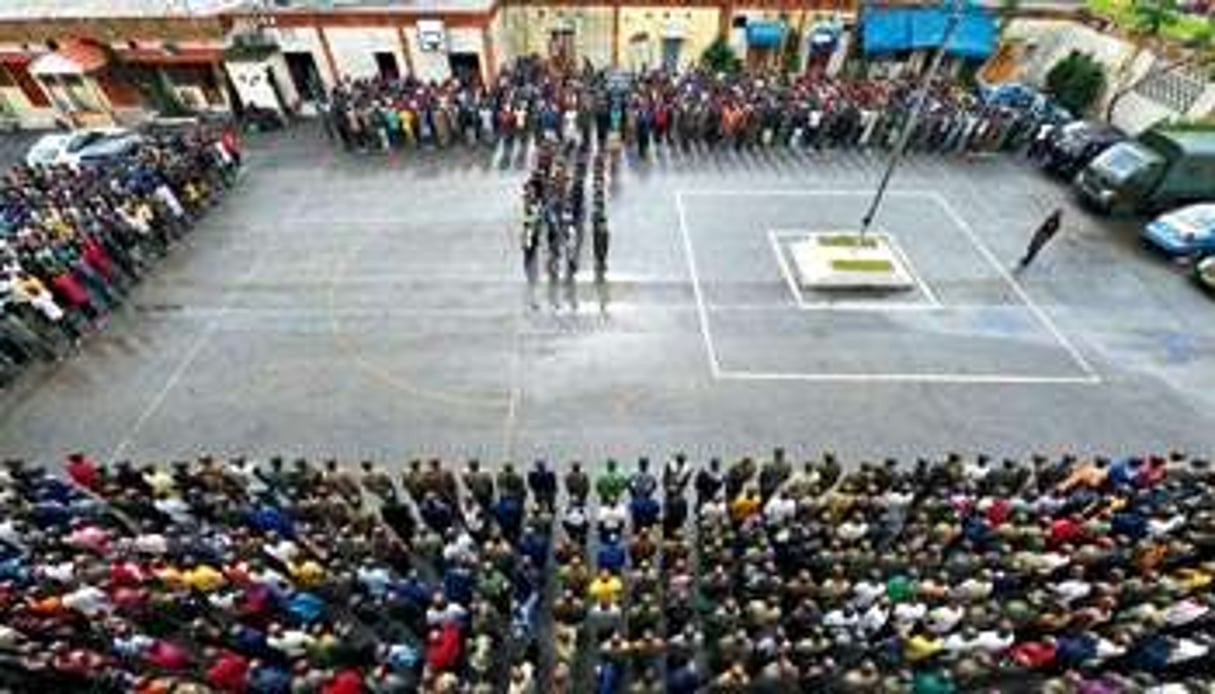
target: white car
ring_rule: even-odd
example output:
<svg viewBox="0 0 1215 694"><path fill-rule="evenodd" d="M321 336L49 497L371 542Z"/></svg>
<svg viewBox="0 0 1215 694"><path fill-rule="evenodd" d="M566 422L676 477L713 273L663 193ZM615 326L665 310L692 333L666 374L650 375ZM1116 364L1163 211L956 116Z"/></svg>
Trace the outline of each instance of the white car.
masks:
<svg viewBox="0 0 1215 694"><path fill-rule="evenodd" d="M32 145L26 156L26 161L29 166L60 164L93 164L103 162L125 154L139 145L143 140L142 136L130 130L122 128L89 128L63 133L45 135Z"/></svg>

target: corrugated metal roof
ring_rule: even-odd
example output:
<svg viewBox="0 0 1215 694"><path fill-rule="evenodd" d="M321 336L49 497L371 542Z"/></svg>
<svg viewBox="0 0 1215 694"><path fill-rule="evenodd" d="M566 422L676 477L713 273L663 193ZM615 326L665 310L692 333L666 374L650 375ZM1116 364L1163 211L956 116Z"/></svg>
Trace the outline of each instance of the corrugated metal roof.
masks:
<svg viewBox="0 0 1215 694"><path fill-rule="evenodd" d="M99 17L154 17L177 16L204 16L248 4L245 0L1 0L0 5L0 20Z"/></svg>

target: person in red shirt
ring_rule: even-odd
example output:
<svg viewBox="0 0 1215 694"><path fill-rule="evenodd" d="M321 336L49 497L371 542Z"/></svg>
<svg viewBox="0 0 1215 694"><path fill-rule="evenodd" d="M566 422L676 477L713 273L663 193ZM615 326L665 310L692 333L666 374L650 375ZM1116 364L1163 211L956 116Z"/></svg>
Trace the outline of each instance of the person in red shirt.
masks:
<svg viewBox="0 0 1215 694"><path fill-rule="evenodd" d="M1084 529L1080 520L1073 516L1052 520L1048 536L1048 544L1052 547L1058 547L1065 544L1075 544L1083 539Z"/></svg>
<svg viewBox="0 0 1215 694"><path fill-rule="evenodd" d="M168 670L178 670L186 668L190 663L188 654L180 647L168 641L157 639L148 650L145 657L152 664L160 668Z"/></svg>
<svg viewBox="0 0 1215 694"><path fill-rule="evenodd" d="M99 491L101 486L101 478L99 470L96 464L82 453L77 452L69 455L66 470L70 478L77 484L94 492Z"/></svg>
<svg viewBox="0 0 1215 694"><path fill-rule="evenodd" d="M206 670L206 679L209 685L219 691L237 694L247 691L248 686L249 660L231 651L223 651L211 666ZM214 652L210 655L214 658Z"/></svg>
<svg viewBox="0 0 1215 694"><path fill-rule="evenodd" d="M426 656L429 667L435 671L442 671L454 668L460 658L461 648L461 637L459 628L455 622L448 622L443 625L441 629L433 630L429 636Z"/></svg>
<svg viewBox="0 0 1215 694"><path fill-rule="evenodd" d="M1054 640L1048 637L1042 641L1034 641L1017 644L1010 649L1010 655L1015 662L1024 667L1034 669L1043 669L1048 668L1055 662L1056 650Z"/></svg>
<svg viewBox="0 0 1215 694"><path fill-rule="evenodd" d="M1164 480L1167 475L1167 464L1164 458L1157 456L1153 456L1149 460L1147 465L1141 466L1136 480L1139 485L1145 487L1155 486Z"/></svg>
<svg viewBox="0 0 1215 694"><path fill-rule="evenodd" d="M322 686L321 694L362 694L366 691L362 675L357 669L348 668L339 672Z"/></svg>

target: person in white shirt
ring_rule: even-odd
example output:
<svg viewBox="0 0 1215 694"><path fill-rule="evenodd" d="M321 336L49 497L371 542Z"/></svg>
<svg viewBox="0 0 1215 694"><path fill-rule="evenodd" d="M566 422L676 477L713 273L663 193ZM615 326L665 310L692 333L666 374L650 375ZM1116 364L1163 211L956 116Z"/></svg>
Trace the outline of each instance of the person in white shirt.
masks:
<svg viewBox="0 0 1215 694"><path fill-rule="evenodd" d="M306 655L309 648L315 643L315 638L307 632L297 629L284 629L281 625L272 624L266 642L272 648L281 652L290 658L296 658Z"/></svg>
<svg viewBox="0 0 1215 694"><path fill-rule="evenodd" d="M863 579L854 584L853 589L853 603L860 608L865 608L872 604L886 593L886 586L879 579L877 575L872 575L867 579Z"/></svg>
<svg viewBox="0 0 1215 694"><path fill-rule="evenodd" d="M928 609L925 604L916 602L900 602L894 607L893 614L896 624L902 629L913 625L926 616Z"/></svg>
<svg viewBox="0 0 1215 694"><path fill-rule="evenodd" d="M881 631L890 619L890 608L883 602L879 601L874 603L860 615L857 626L862 633L868 635L874 635Z"/></svg>
<svg viewBox="0 0 1215 694"><path fill-rule="evenodd" d="M454 602L448 602L441 593L436 593L431 606L426 612L426 622L429 627L440 627L450 623L460 622L467 616L468 612L464 607Z"/></svg>
<svg viewBox="0 0 1215 694"><path fill-rule="evenodd" d="M62 596L61 601L64 607L77 611L88 617L94 617L102 613L111 611L112 606L105 592L91 585L86 585Z"/></svg>
<svg viewBox="0 0 1215 694"><path fill-rule="evenodd" d="M960 607L949 605L940 605L930 610L927 616L927 627L933 632L939 635L943 635L953 630L964 616L964 610Z"/></svg>
<svg viewBox="0 0 1215 694"><path fill-rule="evenodd" d="M1013 632L1004 626L997 629L986 629L978 632L971 643L972 647L992 655L1002 653L1011 648L1015 641Z"/></svg>
<svg viewBox="0 0 1215 694"><path fill-rule="evenodd" d="M854 611L850 608L837 608L826 613L823 618L823 625L836 630L848 630L853 628L858 623L858 617Z"/></svg>
<svg viewBox="0 0 1215 694"><path fill-rule="evenodd" d="M769 527L784 527L795 518L797 510L796 502L778 490L766 503L763 510L765 521Z"/></svg>
<svg viewBox="0 0 1215 694"><path fill-rule="evenodd" d="M616 503L602 506L598 508L598 524L600 535L619 535L623 530L628 519L628 510L623 500L618 500Z"/></svg>

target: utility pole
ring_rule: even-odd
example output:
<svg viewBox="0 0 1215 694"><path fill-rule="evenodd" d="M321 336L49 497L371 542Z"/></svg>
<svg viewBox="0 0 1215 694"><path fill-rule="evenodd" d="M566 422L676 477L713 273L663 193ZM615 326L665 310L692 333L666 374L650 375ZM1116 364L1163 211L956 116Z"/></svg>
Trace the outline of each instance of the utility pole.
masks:
<svg viewBox="0 0 1215 694"><path fill-rule="evenodd" d="M870 205L861 222L860 237L864 238L872 223L896 168L903 158L909 140L919 120L927 100L927 96L944 57L948 43L961 20L965 0L950 0L950 8L941 42L928 69L925 73L915 95L913 107L894 149Z"/></svg>

